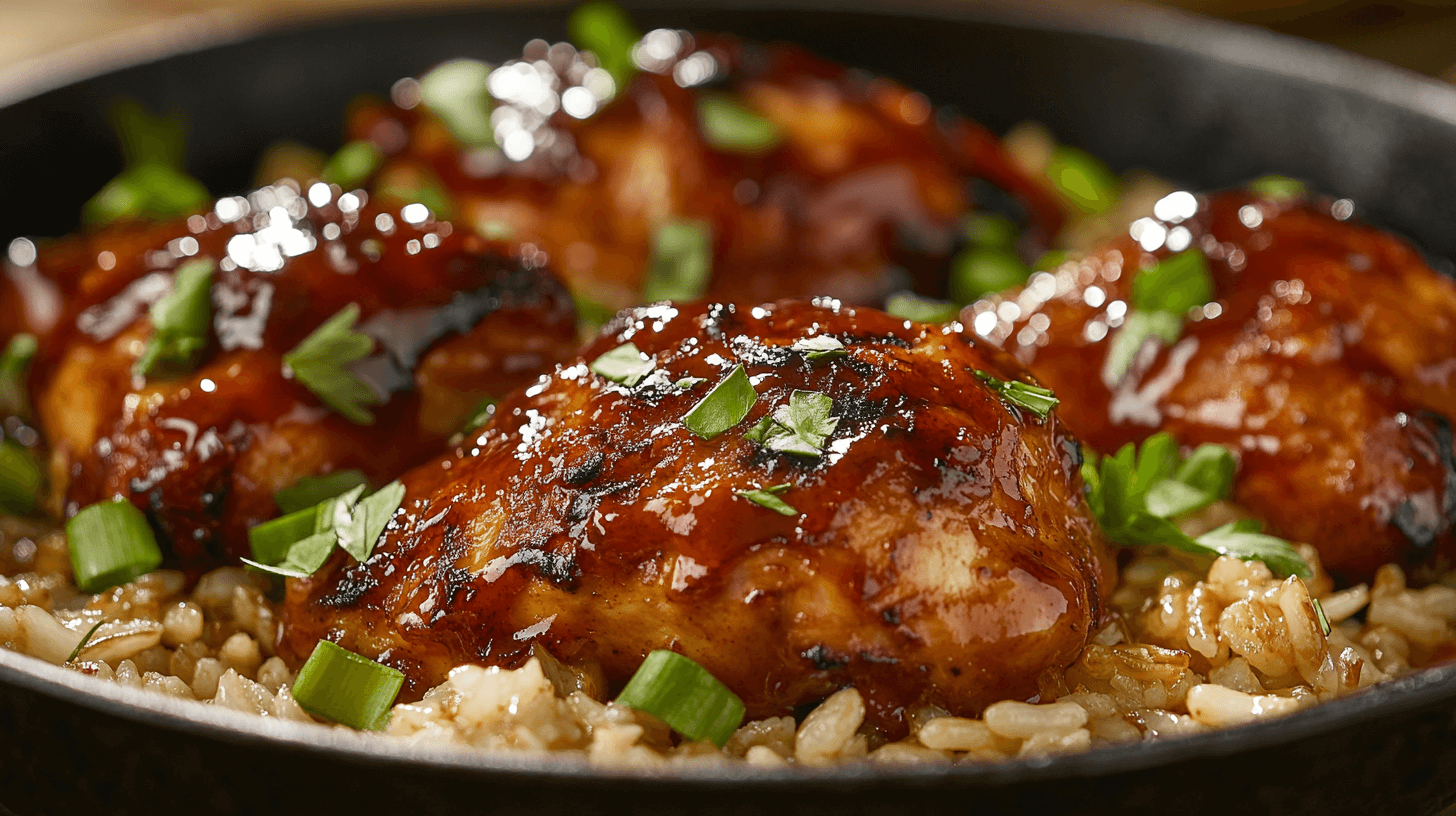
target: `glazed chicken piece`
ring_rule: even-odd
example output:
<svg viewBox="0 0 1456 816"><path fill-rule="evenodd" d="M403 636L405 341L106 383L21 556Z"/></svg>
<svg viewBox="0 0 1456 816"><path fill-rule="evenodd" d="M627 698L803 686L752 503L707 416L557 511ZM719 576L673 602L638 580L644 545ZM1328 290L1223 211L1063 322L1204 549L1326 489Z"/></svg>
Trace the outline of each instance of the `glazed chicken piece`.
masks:
<svg viewBox="0 0 1456 816"><path fill-rule="evenodd" d="M54 512L67 517L88 504L123 495L145 510L176 563L201 566L248 553L246 529L279 514L272 494L304 477L349 468L362 470L376 487L439 453L482 397L503 395L574 352L577 331L569 299L532 252L519 255L410 209L414 222L318 184L309 192L317 207L286 186L263 188L246 198L223 198L212 211L174 223L121 225L42 246L36 266L8 268L6 329L34 332L41 340L29 382L38 427L49 446ZM377 340L374 354L354 365L355 372L388 400L374 408L373 424L357 424L329 408L284 370L281 356L350 303L362 309L359 330ZM212 328L204 356L189 374L140 378L131 370L154 330L147 306L170 290L174 269L192 257L214 259Z"/></svg>
<svg viewBox="0 0 1456 816"><path fill-rule="evenodd" d="M1015 195L1030 220L1029 254L1050 240L1063 216L1047 186L1024 176L1008 159L993 135L967 120L934 110L924 96L884 79L871 79L791 46L758 47L728 37L662 30L647 35L638 51L647 66L618 97L603 101L590 92L606 75L569 45L534 41L524 57L498 68L491 82L495 138L501 149L462 149L409 85L394 97L409 109L368 101L356 104L348 120L350 137L375 142L390 158L375 177L370 190L408 189L422 178L437 178L452 198L461 220L486 234L506 233L543 249L574 293L614 309L659 298L642 294L656 235L666 223L705 225L712 242L710 297L743 303L822 294L861 304L879 304L887 293L914 284L932 294L939 292L969 201L970 178L984 178ZM716 105L742 108L766 120L778 135L773 144L727 146L708 137L699 117ZM548 97L568 109L544 117L538 106Z"/></svg>
<svg viewBox="0 0 1456 816"><path fill-rule="evenodd" d="M904 707L924 698L965 714L998 699L1032 695L1038 671L1074 660L1098 624L1114 566L1084 501L1077 447L1054 414L1044 420L1003 400L975 375L979 370L1007 380L1025 375L1009 358L951 328L923 325L822 300L757 307L655 305L620 315L584 355L503 402L490 425L454 453L405 475L405 502L366 563L338 556L311 578L289 581L280 654L302 661L322 637L406 672L405 699L416 698L462 662L519 665L537 645L569 664L600 666L612 691L618 690L652 649L672 648L699 662L746 700L750 717L784 713L853 682L868 698L872 723L902 734ZM744 436L762 419L789 403L796 389L828 395L836 423L816 457L775 452ZM683 425L686 414L740 364L757 392L744 420L715 438L703 439ZM628 340L652 359L655 372L630 388L592 372L588 363ZM792 344L818 334L843 340L845 356L811 363ZM778 487L788 516L743 497L742 491Z"/></svg>
<svg viewBox="0 0 1456 816"><path fill-rule="evenodd" d="M1428 573L1452 564L1456 480L1449 420L1456 397L1456 285L1427 266L1413 246L1388 234L1332 216L1331 205L1261 199L1241 192L1199 198L1177 192L1159 207L1170 219L1136 224L1143 237L1163 235L1206 252L1215 286L1214 302L1193 314L1171 348L1147 340L1124 376L1117 378L1106 362L1127 308L1134 274L1169 254L1165 246L1152 255L1131 239L1033 280L1024 290L973 304L962 316L987 337L1003 345L1061 397L1060 415L1078 437L1104 453L1163 429L1189 447L1211 441L1237 450L1241 465L1231 498L1267 523L1273 534L1315 545L1327 570L1348 581L1368 580L1381 563L1398 561ZM1350 217L1348 200L1333 205L1338 216Z"/></svg>

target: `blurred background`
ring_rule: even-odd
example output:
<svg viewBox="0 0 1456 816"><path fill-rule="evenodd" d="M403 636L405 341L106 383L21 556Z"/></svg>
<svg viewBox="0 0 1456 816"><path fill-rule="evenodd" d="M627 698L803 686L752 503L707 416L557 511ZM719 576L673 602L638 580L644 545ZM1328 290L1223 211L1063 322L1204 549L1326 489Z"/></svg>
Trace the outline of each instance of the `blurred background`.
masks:
<svg viewBox="0 0 1456 816"><path fill-rule="evenodd" d="M1456 82L1456 0L1301 0L1143 0L1156 4L1266 27L1276 31L1320 41ZM42 0L0 0L0 68L60 49L85 45L144 27L166 26L179 18L200 15L224 21L319 16L394 5L462 5L458 0Z"/></svg>

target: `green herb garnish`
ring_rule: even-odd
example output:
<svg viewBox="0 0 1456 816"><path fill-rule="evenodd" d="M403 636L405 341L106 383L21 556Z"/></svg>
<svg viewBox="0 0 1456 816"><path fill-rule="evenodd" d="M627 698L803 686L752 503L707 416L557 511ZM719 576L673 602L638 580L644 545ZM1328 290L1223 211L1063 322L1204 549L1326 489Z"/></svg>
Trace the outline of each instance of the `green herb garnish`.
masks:
<svg viewBox="0 0 1456 816"><path fill-rule="evenodd" d="M326 640L321 640L299 672L292 688L292 695L301 707L313 714L361 730L381 730L387 725L391 707L405 681L403 673L357 654Z"/></svg>
<svg viewBox="0 0 1456 816"><path fill-rule="evenodd" d="M367 356L373 348L374 341L368 336L352 330L361 312L358 304L350 304L328 319L284 357L284 362L294 378L328 405L356 424L372 424L375 416L364 406L381 404L383 400L379 394L350 370L349 366Z"/></svg>
<svg viewBox="0 0 1456 816"><path fill-rule="evenodd" d="M655 369L655 360L644 354L633 343L628 342L600 355L588 366L591 371L609 380L630 388L635 386Z"/></svg>
<svg viewBox="0 0 1456 816"><path fill-rule="evenodd" d="M83 205L82 217L87 224L101 224L119 220L145 217L166 218L190 212L206 205L210 198L207 188L183 171L186 125L179 112L163 117L153 116L134 100L122 99L113 104L111 119L122 148L125 169Z"/></svg>
<svg viewBox="0 0 1456 816"><path fill-rule="evenodd" d="M377 170L384 160L383 153L374 142L367 140L356 140L345 144L330 158L321 171L322 181L338 185L345 190L357 188L366 182Z"/></svg>
<svg viewBox="0 0 1456 816"><path fill-rule="evenodd" d="M301 478L293 486L274 492L274 498L279 508L285 515L312 507L327 499L334 498L360 486L367 486L369 480L360 470L351 470L338 471L320 476L310 476Z"/></svg>
<svg viewBox="0 0 1456 816"><path fill-rule="evenodd" d="M211 284L214 262L209 259L195 259L177 268L171 291L153 304L149 312L155 329L143 353L134 364L133 373L138 376L149 376L159 368L172 372L185 372L192 367L199 352L206 346L212 315Z"/></svg>
<svg viewBox="0 0 1456 816"><path fill-rule="evenodd" d="M712 439L742 422L756 401L757 395L742 365L738 365L683 417L683 425L703 439Z"/></svg>
<svg viewBox="0 0 1456 816"><path fill-rule="evenodd" d="M255 560L243 559L250 566L263 571L291 577L309 577L326 562L335 545L343 549L361 563L367 561L387 525L401 505L406 490L401 482L395 481L368 496L364 496L365 486L361 484L341 495L325 499L318 504L253 527L249 531L249 540Z"/></svg>
<svg viewBox="0 0 1456 816"><path fill-rule="evenodd" d="M1151 268L1140 271L1132 281L1132 309L1139 311L1167 312L1181 317L1191 309L1205 304L1213 298L1213 280L1202 250L1192 249L1164 258Z"/></svg>
<svg viewBox="0 0 1456 816"><path fill-rule="evenodd" d="M1102 373L1103 382L1111 387L1117 384L1131 367L1144 343L1151 337L1167 345L1175 344L1181 332L1182 316L1164 312L1148 312L1130 311L1126 316L1122 325L1110 342Z"/></svg>
<svg viewBox="0 0 1456 816"><path fill-rule="evenodd" d="M615 701L619 704L653 714L689 740L708 740L721 748L741 723L745 712L745 705L736 695L700 665L685 656L666 650L657 650L650 653Z"/></svg>
<svg viewBox="0 0 1456 816"><path fill-rule="evenodd" d="M953 263L949 283L949 294L955 303L970 303L988 294L999 292L1018 285L1024 284L1032 272L1012 249L992 246L978 246L969 248L958 254Z"/></svg>
<svg viewBox="0 0 1456 816"><path fill-rule="evenodd" d="M801 339L794 342L790 348L794 351L804 353L808 362L812 364L844 356L849 353L843 343L833 337L826 335L818 335L813 337Z"/></svg>
<svg viewBox="0 0 1456 816"><path fill-rule="evenodd" d="M593 0L576 7L568 19L567 28L571 42L579 49L594 53L601 65L612 77L618 94L623 93L637 70L632 58L632 50L642 36L626 12L615 3L604 0Z"/></svg>
<svg viewBox="0 0 1456 816"><path fill-rule="evenodd" d="M1175 440L1161 432L1146 439L1139 448L1127 444L1114 455L1099 458L1088 450L1081 472L1088 488L1087 502L1109 539L1121 545L1133 547L1161 545L1208 557L1223 555L1264 562L1275 572L1311 578L1312 570L1287 541L1259 532L1259 522L1251 520L1236 522L1208 532L1195 539L1184 534L1169 516L1197 510L1227 496L1232 479L1222 475L1231 469L1232 454L1226 450L1221 454L1204 445L1185 461L1180 457ZM1176 489L1169 486L1169 481L1180 483Z"/></svg>
<svg viewBox="0 0 1456 816"><path fill-rule="evenodd" d="M831 416L833 405L832 398L817 392L794 390L787 405L781 405L745 433L745 438L758 443L770 450L806 457L818 457L822 454L829 435L837 428L839 418Z"/></svg>
<svg viewBox="0 0 1456 816"><path fill-rule="evenodd" d="M673 384L679 389L688 390L708 380L705 378L697 377L685 377L678 380Z"/></svg>
<svg viewBox="0 0 1456 816"><path fill-rule="evenodd" d="M1041 419L1046 419L1050 412L1059 402L1052 390L1015 380L1003 380L978 369L974 375L988 386L1007 402L1032 412Z"/></svg>
<svg viewBox="0 0 1456 816"><path fill-rule="evenodd" d="M761 506L787 516L797 516L800 512L777 496L791 488L791 484L785 483L765 488L740 491L735 491L735 495L742 497Z"/></svg>
<svg viewBox="0 0 1456 816"><path fill-rule="evenodd" d="M444 123L452 135L463 145L473 147L494 146L494 134L491 122L491 98L488 88L491 66L478 60L462 58L442 63L421 78L419 82L421 102Z"/></svg>
<svg viewBox="0 0 1456 816"><path fill-rule="evenodd" d="M1064 198L1082 212L1090 214L1104 211L1115 203L1120 194L1120 181L1104 163L1085 151L1065 145L1059 145L1055 149L1046 170L1047 177Z"/></svg>
<svg viewBox="0 0 1456 816"><path fill-rule="evenodd" d="M30 512L33 508L42 483L42 475L40 467L31 451L13 440L7 439L0 443L0 507L9 513L22 514Z"/></svg>
<svg viewBox="0 0 1456 816"><path fill-rule="evenodd" d="M447 220L455 217L456 209L450 194L432 171L420 166L405 164L391 164L379 175L374 188L374 195L381 203L399 206L415 203L423 204L436 219Z"/></svg>
<svg viewBox="0 0 1456 816"><path fill-rule="evenodd" d="M925 323L942 323L955 319L959 313L959 308L953 303L926 298L909 291L900 291L889 296L886 303L886 312L892 316Z"/></svg>
<svg viewBox="0 0 1456 816"><path fill-rule="evenodd" d="M706 291L711 272L712 256L711 229L707 223L695 221L671 221L661 225L654 233L652 255L643 294L644 301L649 303L666 300L689 301L700 299Z"/></svg>
<svg viewBox="0 0 1456 816"><path fill-rule="evenodd" d="M750 155L761 155L771 150L782 142L782 133L774 123L748 108L737 99L724 94L704 93L697 97L697 114L701 132L709 145L725 152Z"/></svg>
<svg viewBox="0 0 1456 816"><path fill-rule="evenodd" d="M75 661L100 627L108 621L104 619L98 621L85 633L76 646L63 663L63 665L68 665Z"/></svg>
<svg viewBox="0 0 1456 816"><path fill-rule="evenodd" d="M30 402L28 394L27 379L31 363L38 349L38 340L33 334L21 333L11 337L0 357L0 410L7 414L19 416L28 416L30 412Z"/></svg>
<svg viewBox="0 0 1456 816"><path fill-rule="evenodd" d="M1317 617L1322 632L1327 638L1332 632L1332 627L1319 599L1311 597L1311 602Z"/></svg>
<svg viewBox="0 0 1456 816"><path fill-rule="evenodd" d="M976 212L966 217L963 226L963 233L967 242L972 246L1005 248L1009 249L1015 246L1018 236L1018 229L1009 219L996 213L986 212Z"/></svg>
<svg viewBox="0 0 1456 816"><path fill-rule="evenodd" d="M1307 192L1307 185L1302 181L1291 177L1275 174L1266 174L1250 182L1245 186L1248 190L1264 198L1276 201L1293 201L1304 197Z"/></svg>

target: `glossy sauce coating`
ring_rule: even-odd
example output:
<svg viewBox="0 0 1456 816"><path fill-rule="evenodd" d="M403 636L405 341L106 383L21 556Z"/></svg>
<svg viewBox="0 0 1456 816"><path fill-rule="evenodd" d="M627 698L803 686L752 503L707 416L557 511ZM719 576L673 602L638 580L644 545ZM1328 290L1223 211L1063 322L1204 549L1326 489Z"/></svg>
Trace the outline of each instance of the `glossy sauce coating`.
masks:
<svg viewBox="0 0 1456 816"><path fill-rule="evenodd" d="M936 112L924 97L885 79L872 79L789 46L757 47L723 36L660 30L648 35L638 53L661 52L615 99L593 101L584 120L561 111L543 117L539 99L590 100L590 64L569 45L536 41L493 75L495 136L502 149L462 150L439 120L409 97L410 109L369 102L355 105L347 124L351 138L372 140L391 156L370 189L433 174L449 190L462 219L488 234L498 230L542 247L575 293L614 309L639 304L657 227L674 220L707 225L713 240L711 297L745 304L812 295L836 296L850 303L878 304L888 292L915 284L933 295L944 289L942 276L957 243L961 216L971 207L966 186L971 177L982 177L1014 193L1030 216L1030 243L1043 248L1061 224L1061 210L1045 185L1026 177L1008 160L995 137L969 120ZM727 97L777 126L783 140L772 148L750 153L711 145L699 123L699 102Z"/></svg>
<svg viewBox="0 0 1456 816"><path fill-rule="evenodd" d="M761 307L657 305L623 313L580 358L505 401L487 428L454 453L406 474L404 505L365 564L340 554L311 579L289 581L280 654L301 661L323 637L406 672L405 698L417 697L462 661L515 666L538 644L568 663L599 664L615 693L653 649L672 648L699 662L746 700L750 716L782 714L852 682L868 699L873 724L903 733L903 706L924 698L966 714L996 699L1032 695L1038 671L1074 660L1098 622L1114 567L1084 501L1075 445L1054 416L1043 421L1004 402L973 374L978 369L1004 378L1024 375L1010 359L951 327L914 324L875 311L796 301ZM822 457L806 458L766 451L743 434L799 388L828 394L839 420ZM694 435L680 420L740 363L756 388L757 401L741 424L709 441ZM586 362L628 340L654 359L658 371L632 389L592 374ZM791 344L815 334L829 334L847 345L847 356L811 365ZM785 517L734 492L790 484L780 497L801 514ZM687 376L706 380L686 388L674 384Z"/></svg>
<svg viewBox="0 0 1456 816"><path fill-rule="evenodd" d="M1208 255L1215 285L1215 301L1192 316L1171 348L1147 342L1125 376L1115 382L1103 372L1109 349L1125 314L1135 273L1170 253L1165 247L1150 255L1131 239L1032 281L1024 290L972 305L963 316L1007 348L1061 396L1060 415L1077 436L1104 453L1162 428L1189 446L1211 441L1237 450L1241 462L1232 498L1267 523L1274 534L1315 545L1327 570L1349 581L1368 580L1378 565L1396 560L1429 572L1450 564L1453 553L1452 514L1456 512L1456 465L1448 419L1456 402L1456 285L1427 266L1413 247L1387 233L1336 218L1328 205L1272 201L1238 192L1197 199L1196 211L1146 228L1184 236ZM1013 322L1002 319L1012 301L1019 313ZM1334 204L1348 218L1348 200Z"/></svg>
<svg viewBox="0 0 1456 816"><path fill-rule="evenodd" d="M536 262L537 251L492 246L447 223L370 208L323 185L310 191L322 203L315 207L288 186L263 188L249 197L224 199L211 211L172 224L123 224L42 247L36 266L8 268L3 302L16 306L7 329L35 332L41 340L30 381L38 426L49 448L55 513L68 516L86 505L121 495L145 509L174 561L199 566L248 554L246 528L278 515L272 494L304 477L352 467L362 470L376 486L437 453L482 397L502 395L573 352L576 322L566 294ZM362 308L359 330L377 339L375 355L356 364L354 371L389 399L377 408L373 425L357 425L330 409L285 371L281 356L351 302ZM153 331L148 305L171 289L172 270L191 257L214 258L212 333L196 368L180 376L133 377L132 367Z"/></svg>

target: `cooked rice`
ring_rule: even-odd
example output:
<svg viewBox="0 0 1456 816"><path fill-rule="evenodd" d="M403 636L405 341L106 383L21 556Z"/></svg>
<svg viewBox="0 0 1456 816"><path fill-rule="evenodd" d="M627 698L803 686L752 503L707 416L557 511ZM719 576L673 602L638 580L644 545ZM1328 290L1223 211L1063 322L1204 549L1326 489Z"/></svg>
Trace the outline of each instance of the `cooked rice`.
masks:
<svg viewBox="0 0 1456 816"><path fill-rule="evenodd" d="M836 692L802 719L772 717L744 723L721 750L708 743L676 741L669 727L652 716L605 701L600 675L566 666L542 650L515 670L463 665L418 702L396 705L385 732L388 738L490 751L571 752L603 764L640 766L741 761L756 765L820 765L861 758L890 763L981 761L1079 751L1100 745L1193 733L1278 716L1347 694L1456 653L1456 589L1440 584L1410 590L1398 565L1382 566L1373 582L1335 591L1311 547L1300 548L1317 572L1313 580L1276 579L1263 564L1224 557L1204 566L1174 554L1146 552L1123 567L1110 619L1071 667L1043 672L1034 701L1006 700L989 706L980 718L959 717L929 704L911 710L909 737L883 744L864 729L865 702L853 687ZM81 594L72 586L63 536L22 519L0 519L0 646L107 681L267 717L314 721L290 695L294 675L273 651L279 625L263 579L237 567L204 574L188 595L183 574L163 569L97 595ZM1334 630L1327 638L1321 631L1311 599L1318 598ZM1208 524L1237 512L1223 505L1188 524ZM104 620L76 658L67 662L88 630Z"/></svg>

